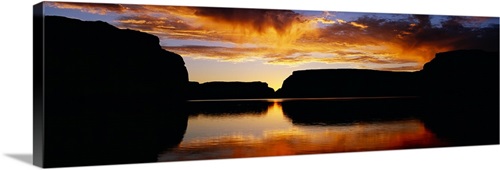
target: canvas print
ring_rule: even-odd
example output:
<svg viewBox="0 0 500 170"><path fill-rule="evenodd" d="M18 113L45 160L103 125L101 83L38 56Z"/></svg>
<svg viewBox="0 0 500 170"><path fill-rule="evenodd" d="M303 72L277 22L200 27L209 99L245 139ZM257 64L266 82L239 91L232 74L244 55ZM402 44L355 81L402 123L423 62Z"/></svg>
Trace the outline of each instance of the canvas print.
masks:
<svg viewBox="0 0 500 170"><path fill-rule="evenodd" d="M33 32L34 45L34 164L43 167L57 167L237 158L442 147L499 144L499 17L458 16L346 12L338 11L285 10L234 8L58 2L43 2L34 6Z"/></svg>

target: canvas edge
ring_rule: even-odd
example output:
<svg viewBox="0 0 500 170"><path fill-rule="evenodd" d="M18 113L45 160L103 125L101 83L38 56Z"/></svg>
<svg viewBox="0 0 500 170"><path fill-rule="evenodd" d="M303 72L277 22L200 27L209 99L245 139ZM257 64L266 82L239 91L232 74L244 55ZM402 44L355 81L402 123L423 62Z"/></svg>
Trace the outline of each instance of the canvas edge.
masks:
<svg viewBox="0 0 500 170"><path fill-rule="evenodd" d="M44 69L45 67L44 60L44 10L43 6L44 2L39 2L33 6L33 67L33 165L44 168L44 155L45 145L44 138L45 134L44 127L44 118L45 114L44 107L44 86L45 88L44 79ZM77 3L106 4L118 4L120 3L104 2L74 2ZM441 15L445 16L448 14L428 14L422 13L422 15ZM154 4L161 6L183 6L181 5L172 5ZM275 8L252 8L248 7L248 9L277 9ZM221 7L224 8L240 8L245 9L245 7ZM207 8L219 8L215 6L204 6ZM495 17L500 20L500 16L484 16L487 17ZM386 13L389 14L405 14L403 13ZM385 13L383 12L368 12L371 13ZM459 15L447 15L450 16L461 16ZM132 5L141 5L139 4L129 4ZM348 11L340 11L344 13ZM483 146L481 145L473 145L476 146ZM111 164L114 165L121 165L119 164ZM358 13L357 11L352 13Z"/></svg>
<svg viewBox="0 0 500 170"><path fill-rule="evenodd" d="M40 3L33 5L33 164L40 167L44 167L44 102L44 35L44 28L43 3L45 2L40 2Z"/></svg>

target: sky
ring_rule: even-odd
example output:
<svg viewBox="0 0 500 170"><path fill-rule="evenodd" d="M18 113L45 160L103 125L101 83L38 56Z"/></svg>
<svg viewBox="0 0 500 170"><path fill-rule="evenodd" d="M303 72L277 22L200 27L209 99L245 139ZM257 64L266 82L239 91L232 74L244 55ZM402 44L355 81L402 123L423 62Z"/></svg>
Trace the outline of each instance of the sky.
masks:
<svg viewBox="0 0 500 170"><path fill-rule="evenodd" d="M499 51L499 17L477 17L430 15L359 13L327 11L285 10L225 8L113 4L75 3L45 2L45 15L56 15L88 21L103 21L122 29L133 29L159 36L161 46L166 50L182 55L188 69L190 81L204 82L215 81L259 81L266 82L272 88L276 90L280 88L284 80L296 70L350 68L395 71L419 71L423 65L433 59L435 53L461 49L481 49L489 51Z"/></svg>

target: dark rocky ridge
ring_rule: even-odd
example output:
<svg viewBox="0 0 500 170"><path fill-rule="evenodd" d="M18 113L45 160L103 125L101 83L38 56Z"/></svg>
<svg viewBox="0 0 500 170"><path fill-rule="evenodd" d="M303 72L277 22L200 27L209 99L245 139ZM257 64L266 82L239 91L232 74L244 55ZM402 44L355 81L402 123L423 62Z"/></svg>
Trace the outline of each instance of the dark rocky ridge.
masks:
<svg viewBox="0 0 500 170"><path fill-rule="evenodd" d="M54 16L45 16L44 21L44 86L43 167L50 167L96 165L124 163L156 162L158 153L165 149L177 145L182 141L187 125L188 114L184 105L188 80L188 75L181 56L164 50L160 47L158 38L149 34L133 30L119 29L104 22L91 22Z"/></svg>
<svg viewBox="0 0 500 170"><path fill-rule="evenodd" d="M276 92L279 97L355 97L384 96L430 96L434 97L443 96L448 96L452 98L459 97L488 97L498 98L498 57L498 52L487 52L479 50L459 50L441 53L438 53L434 59L424 65L423 70L414 72L398 72L355 69L336 69L304 70L294 71L292 75L285 79L282 88Z"/></svg>
<svg viewBox="0 0 500 170"><path fill-rule="evenodd" d="M426 110L423 119L427 127L434 131L437 134L449 138L461 141L463 145L474 144L499 144L499 52L487 52L479 50L459 50L441 53L438 53L434 59L428 63L424 65L424 69L420 73L422 76L422 87Z"/></svg>
<svg viewBox="0 0 500 170"><path fill-rule="evenodd" d="M371 70L353 69L324 69L322 70L306 70L296 71L284 81L282 88L277 91L277 96L282 97L358 97L381 96L415 96L419 94L418 83L420 82L417 74L409 72L396 72Z"/></svg>
<svg viewBox="0 0 500 170"><path fill-rule="evenodd" d="M450 98L462 98L466 97L495 99L498 100L499 94L499 52L489 52L478 50L458 50L448 52L438 53L433 60L425 64L423 70L420 71L422 88L425 89L423 95L427 96L436 97L450 96Z"/></svg>
<svg viewBox="0 0 500 170"><path fill-rule="evenodd" d="M274 97L274 90L267 85L269 84L262 82L205 82L207 83L190 82L189 87L189 93L188 98L191 99L246 99L269 98Z"/></svg>
<svg viewBox="0 0 500 170"><path fill-rule="evenodd" d="M145 103L171 101L176 101L184 99L188 76L182 57L174 53L162 49L156 36L133 30L119 29L104 22L91 22L48 15L45 19L45 68L46 96L50 98L49 102L55 102L59 104L77 106L83 102L89 102L87 106L108 106L115 103L122 106L126 103L132 103L141 102Z"/></svg>

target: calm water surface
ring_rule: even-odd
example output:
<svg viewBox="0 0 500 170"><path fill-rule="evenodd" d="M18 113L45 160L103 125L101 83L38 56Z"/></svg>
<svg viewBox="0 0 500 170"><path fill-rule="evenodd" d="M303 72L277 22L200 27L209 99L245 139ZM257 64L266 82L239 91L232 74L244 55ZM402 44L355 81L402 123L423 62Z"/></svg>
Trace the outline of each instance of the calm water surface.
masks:
<svg viewBox="0 0 500 170"><path fill-rule="evenodd" d="M384 103L356 101L356 99L346 99L342 101L335 99L286 100L280 99L270 99L268 100L232 100L210 101L191 101L189 105L191 109L187 128L182 141L178 146L163 151L158 157L159 161L191 160L204 159L231 158L325 153L395 149L435 147L449 145L444 141L440 140L429 130L425 127L422 121L415 117L412 109L401 109L405 105L395 102Z"/></svg>

